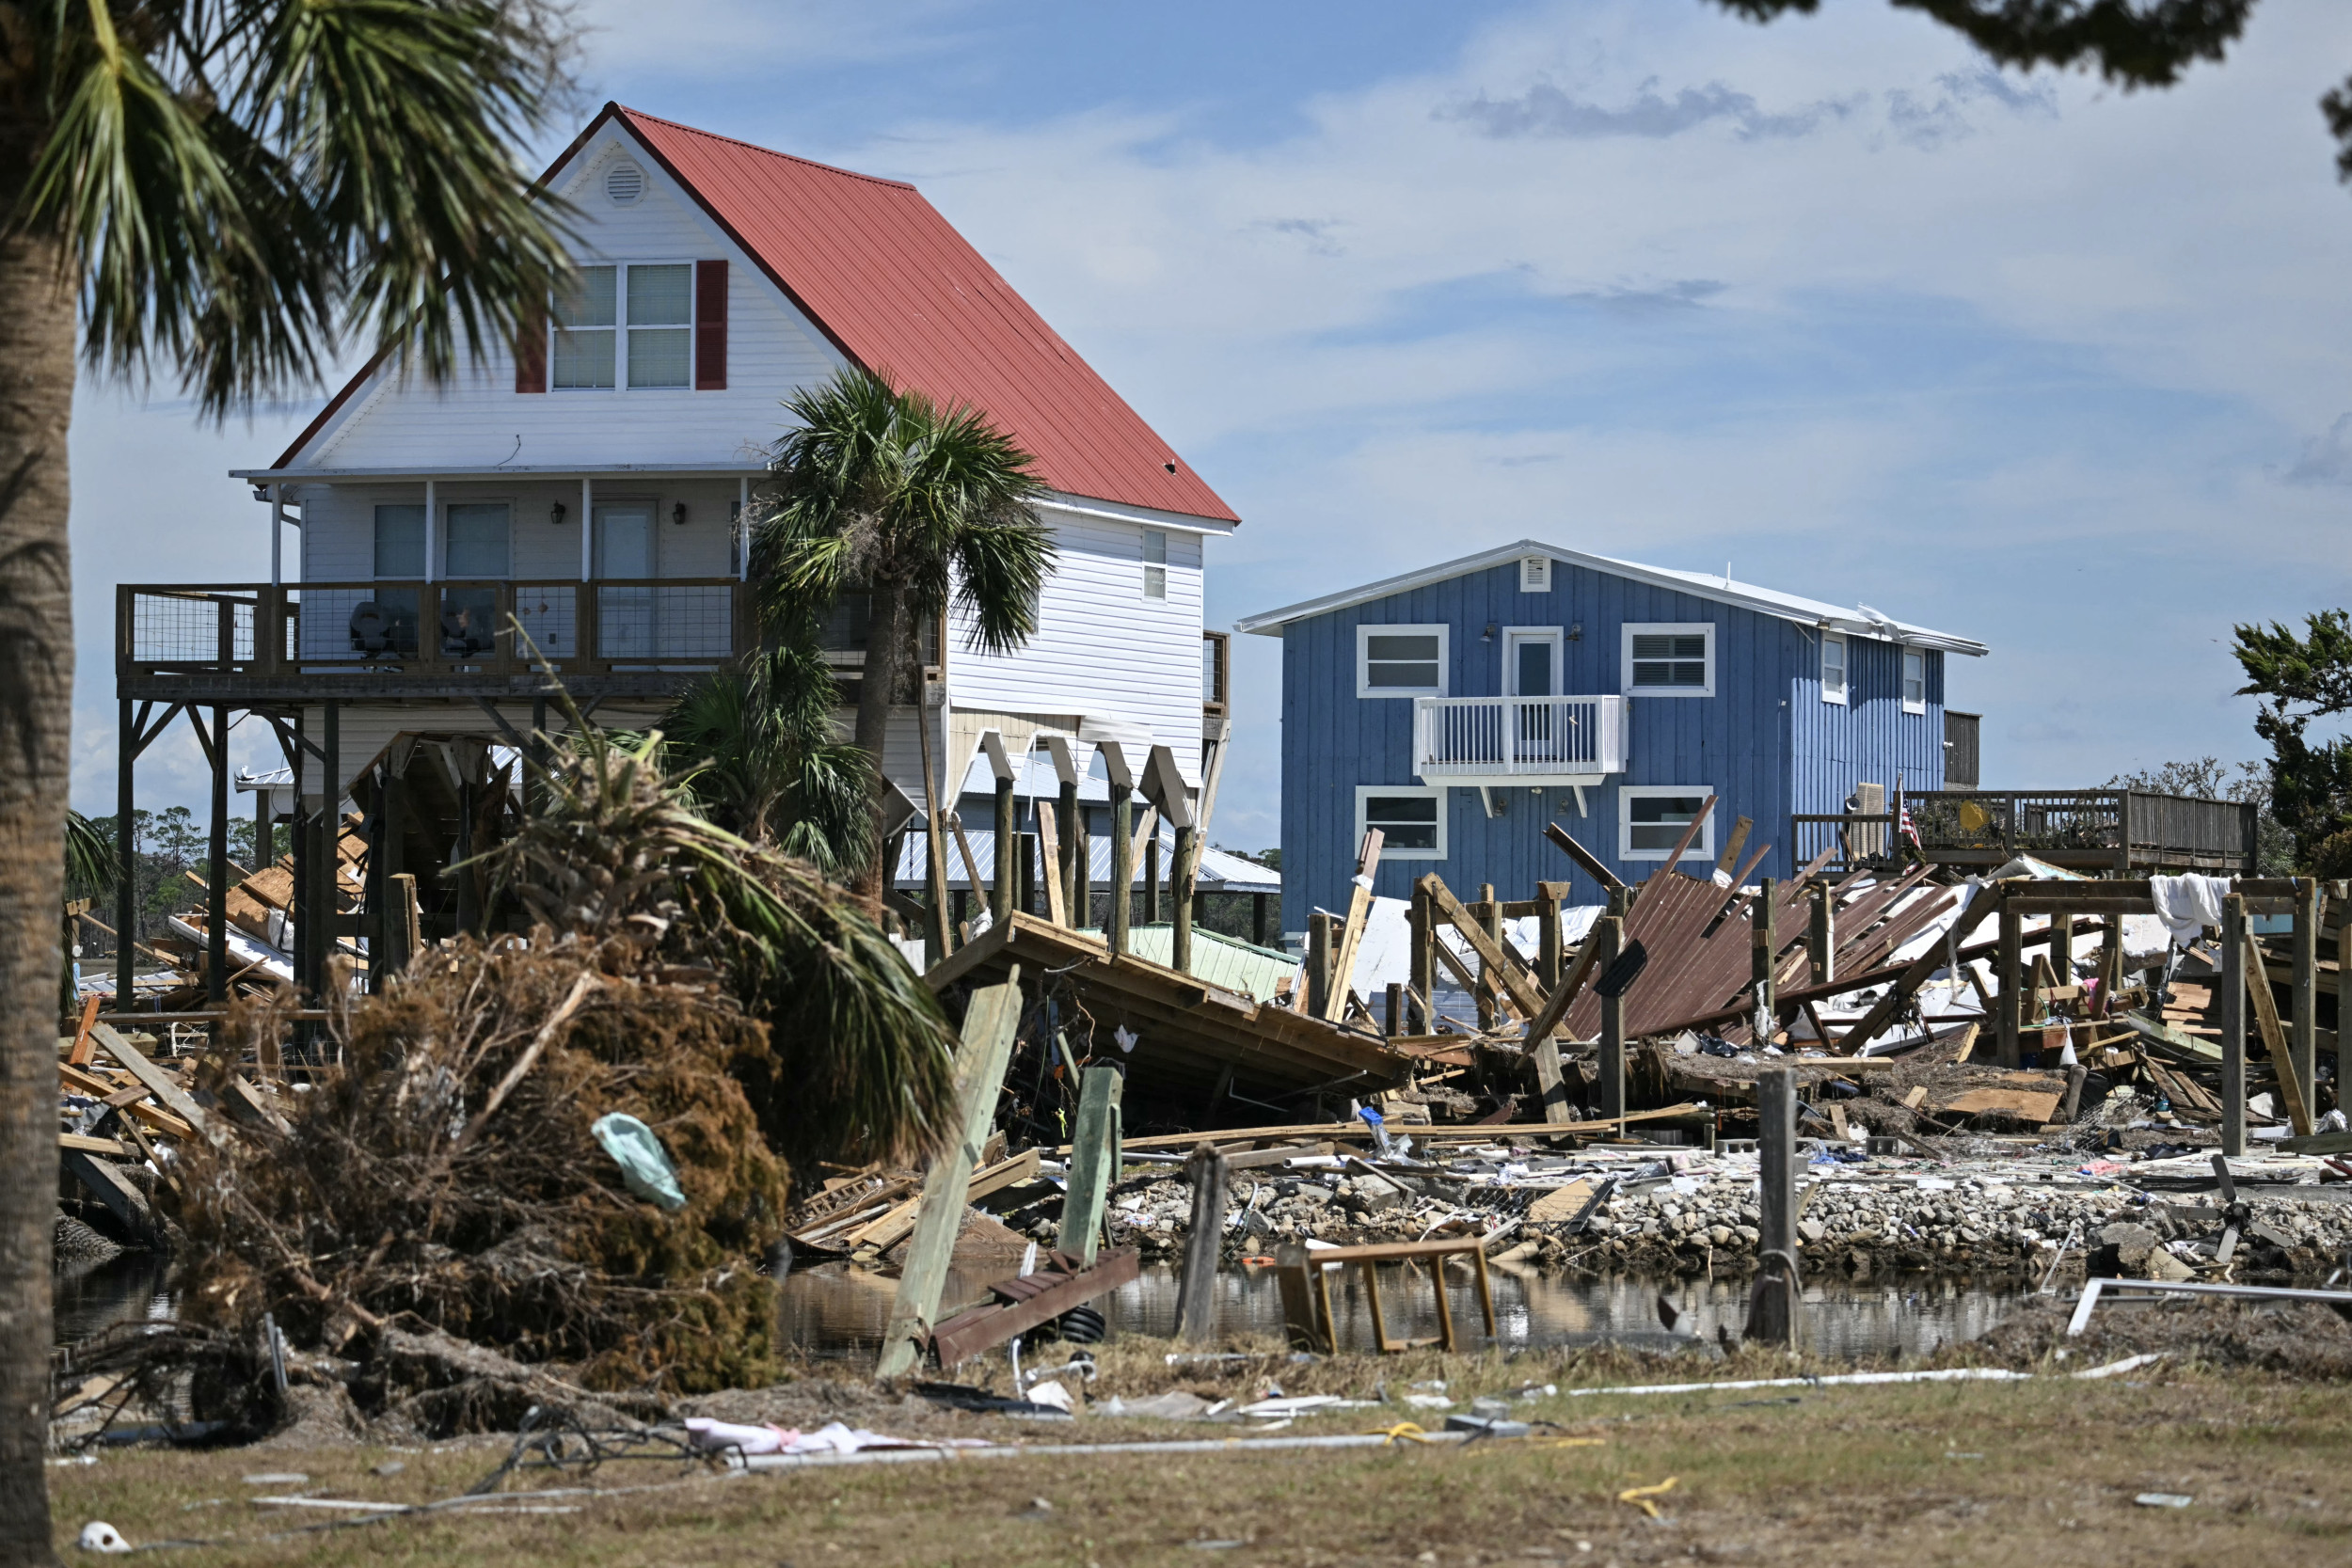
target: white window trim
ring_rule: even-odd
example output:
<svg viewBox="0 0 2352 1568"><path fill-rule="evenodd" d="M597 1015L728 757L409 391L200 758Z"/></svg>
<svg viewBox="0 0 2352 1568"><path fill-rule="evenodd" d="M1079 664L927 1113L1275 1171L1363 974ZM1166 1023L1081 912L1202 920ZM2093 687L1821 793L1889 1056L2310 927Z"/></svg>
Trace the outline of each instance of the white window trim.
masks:
<svg viewBox="0 0 2352 1568"><path fill-rule="evenodd" d="M1434 849L1399 847L1384 844L1380 857L1385 860L1445 861L1449 838L1447 787L1438 785L1406 784L1356 786L1354 845L1360 845L1370 825L1367 820L1368 801L1372 797L1433 799L1438 803L1436 821L1437 846Z"/></svg>
<svg viewBox="0 0 2352 1568"><path fill-rule="evenodd" d="M1915 704L1906 695L1902 695L1901 707L1905 714L1923 715L1929 710L1926 696L1928 685L1926 666L1927 655L1925 650L1900 646L1899 650L1899 695L1907 690L1908 685L1907 664L1914 656L1920 660L1920 700Z"/></svg>
<svg viewBox="0 0 2352 1568"><path fill-rule="evenodd" d="M1836 633L1823 633L1820 639L1821 664L1818 673L1821 702L1850 706L1850 694L1852 679L1851 643L1845 635ZM1841 656L1841 685L1834 695L1826 682L1826 650L1833 641L1838 646Z"/></svg>
<svg viewBox="0 0 2352 1568"><path fill-rule="evenodd" d="M1717 677L1717 628L1714 623L1624 623L1621 629L1621 690L1624 695L1679 698L1710 698L1715 695ZM1681 635L1703 634L1706 640L1705 665L1707 677L1703 687L1638 687L1633 680L1633 654L1635 635Z"/></svg>
<svg viewBox="0 0 2352 1568"><path fill-rule="evenodd" d="M1518 671L1515 644L1523 641L1548 642L1550 648L1551 696L1560 696L1565 678L1565 637L1563 628L1539 626L1511 626L1502 628L1505 657L1501 674L1502 696L1524 695L1514 689Z"/></svg>
<svg viewBox="0 0 2352 1568"><path fill-rule="evenodd" d="M1448 695L1450 676L1450 626L1443 624L1359 624L1357 628L1355 665L1357 693L1359 699L1411 699L1425 696L1442 697ZM1375 635L1431 635L1438 637L1438 684L1433 688L1370 688L1367 684L1368 664L1367 650L1369 638Z"/></svg>
<svg viewBox="0 0 2352 1568"><path fill-rule="evenodd" d="M612 266L615 270L615 324L609 329L615 334L614 385L610 388L558 387L554 381L555 333L562 329L557 322L552 293L548 299L546 359L548 394L600 396L628 392L641 396L694 392L696 332L698 327L699 280L695 259L649 259L631 260L580 259L574 263L581 267ZM628 381L628 272L631 267L687 266L689 316L682 329L689 333L688 376L681 386L656 388L632 388ZM678 329L678 324L656 324L657 327Z"/></svg>
<svg viewBox="0 0 2352 1568"><path fill-rule="evenodd" d="M1716 792L1710 785L1695 784L1688 785L1620 785L1618 792L1618 857L1621 862L1664 862L1672 852L1671 847L1636 849L1631 844L1632 815L1628 804L1633 800L1663 797L1705 799ZM1716 822L1722 812L1720 802L1703 821L1698 834L1684 852L1685 863L1695 859L1703 863L1711 863L1716 857Z"/></svg>

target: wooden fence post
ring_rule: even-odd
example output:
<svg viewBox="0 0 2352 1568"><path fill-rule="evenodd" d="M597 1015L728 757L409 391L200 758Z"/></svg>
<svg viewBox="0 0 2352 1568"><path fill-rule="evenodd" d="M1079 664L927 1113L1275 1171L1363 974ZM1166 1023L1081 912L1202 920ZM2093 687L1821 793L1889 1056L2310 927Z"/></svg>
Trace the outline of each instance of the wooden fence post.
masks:
<svg viewBox="0 0 2352 1568"><path fill-rule="evenodd" d="M1600 999L1600 1026L1598 1051L1598 1094L1602 1118L1621 1117L1627 1112L1622 998L1604 995ZM1597 920L1588 940L1597 944L1592 974L1602 974L1622 950L1623 920L1613 915Z"/></svg>
<svg viewBox="0 0 2352 1568"><path fill-rule="evenodd" d="M2222 1112L2219 1132L2223 1155L2233 1158L2246 1153L2246 1057L2248 996L2245 965L2247 920L2244 896L2233 893L2223 899L2220 1037L2222 1055L2220 1096Z"/></svg>
<svg viewBox="0 0 2352 1568"><path fill-rule="evenodd" d="M1330 986L1331 933L1332 917L1327 911L1315 911L1309 917L1309 937L1306 959L1306 1010L1309 1016L1320 1019L1327 1016L1331 997Z"/></svg>
<svg viewBox="0 0 2352 1568"><path fill-rule="evenodd" d="M976 990L968 1001L956 1064L960 1128L958 1141L933 1162L925 1178L923 1196L877 1367L878 1378L898 1378L914 1369L936 1320L953 1243L962 1226L965 1191L991 1130L1022 1010L1018 965L1010 965L1003 984Z"/></svg>
<svg viewBox="0 0 2352 1568"><path fill-rule="evenodd" d="M1216 1323L1216 1278L1225 1225L1228 1180L1227 1161L1210 1143L1199 1145L1186 1167L1193 1188L1193 1203L1178 1300L1178 1338L1188 1344L1205 1344L1215 1340Z"/></svg>
<svg viewBox="0 0 2352 1568"><path fill-rule="evenodd" d="M2020 1064L2020 1037L2022 1004L2022 918L2008 895L2002 894L1998 912L1996 1063L2013 1071Z"/></svg>
<svg viewBox="0 0 2352 1568"><path fill-rule="evenodd" d="M1745 1337L1751 1340L1794 1346L1798 1341L1801 1295L1794 1271L1769 1259L1776 1251L1791 1261L1797 1257L1795 1189L1795 1116L1797 1096L1794 1071L1776 1068L1760 1073L1755 1085L1759 1121L1760 1220L1758 1250L1767 1272L1779 1272L1779 1284L1761 1272L1751 1293L1751 1307Z"/></svg>
<svg viewBox="0 0 2352 1568"><path fill-rule="evenodd" d="M2318 1117L2316 1062L2317 939L2326 902L2317 879L2299 878L2296 879L2292 922L2292 1018L2290 1022L2290 1049L2294 1056L2295 1077L2303 1096L2307 1117Z"/></svg>
<svg viewBox="0 0 2352 1568"><path fill-rule="evenodd" d="M1106 1065L1086 1069L1081 1075L1079 1105L1073 1130L1064 1208L1057 1242L1057 1248L1091 1265L1097 1254L1106 1196L1118 1175L1120 1111L1124 1076L1118 1068Z"/></svg>

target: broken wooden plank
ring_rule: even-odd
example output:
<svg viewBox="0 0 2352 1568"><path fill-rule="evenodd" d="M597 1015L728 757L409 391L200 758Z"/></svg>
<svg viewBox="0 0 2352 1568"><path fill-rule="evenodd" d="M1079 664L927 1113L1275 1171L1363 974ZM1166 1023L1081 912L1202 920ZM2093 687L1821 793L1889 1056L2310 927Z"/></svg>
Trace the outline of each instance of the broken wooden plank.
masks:
<svg viewBox="0 0 2352 1568"><path fill-rule="evenodd" d="M217 1144L220 1135L209 1126L209 1117L180 1086L172 1076L158 1068L111 1026L100 1022L92 1026L92 1039L146 1087L166 1109L195 1132Z"/></svg>
<svg viewBox="0 0 2352 1568"><path fill-rule="evenodd" d="M914 1230L924 1196L919 1191L879 1218L843 1239L842 1246L851 1250L868 1247L885 1251ZM1038 1178L1041 1152L1033 1148L1022 1154L975 1171L966 1184L963 1201L965 1207L1004 1189Z"/></svg>
<svg viewBox="0 0 2352 1568"><path fill-rule="evenodd" d="M1325 1017L1335 1023L1343 1020L1358 956L1374 902L1373 884L1385 838L1384 831L1375 828L1366 832L1359 853L1357 874L1351 885L1350 906L1331 962Z"/></svg>
<svg viewBox="0 0 2352 1568"><path fill-rule="evenodd" d="M1545 836L1566 854L1608 893L1616 894L1627 891L1627 885L1601 862L1580 844L1556 823L1546 823Z"/></svg>
<svg viewBox="0 0 2352 1568"><path fill-rule="evenodd" d="M1433 910L1454 926L1523 1017L1533 1020L1544 1011L1544 1000L1523 975L1515 956L1507 958L1502 948L1434 872L1420 879L1417 884L1428 896Z"/></svg>

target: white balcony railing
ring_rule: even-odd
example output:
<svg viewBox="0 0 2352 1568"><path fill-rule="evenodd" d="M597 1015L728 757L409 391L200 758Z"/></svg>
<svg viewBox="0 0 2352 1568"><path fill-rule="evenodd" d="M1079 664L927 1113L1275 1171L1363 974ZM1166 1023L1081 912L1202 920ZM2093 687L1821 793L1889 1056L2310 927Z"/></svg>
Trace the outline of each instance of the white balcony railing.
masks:
<svg viewBox="0 0 2352 1568"><path fill-rule="evenodd" d="M1426 783L1476 783L1506 779L1564 782L1589 781L1626 770L1627 699L1612 696L1420 698L1415 706L1415 773Z"/></svg>

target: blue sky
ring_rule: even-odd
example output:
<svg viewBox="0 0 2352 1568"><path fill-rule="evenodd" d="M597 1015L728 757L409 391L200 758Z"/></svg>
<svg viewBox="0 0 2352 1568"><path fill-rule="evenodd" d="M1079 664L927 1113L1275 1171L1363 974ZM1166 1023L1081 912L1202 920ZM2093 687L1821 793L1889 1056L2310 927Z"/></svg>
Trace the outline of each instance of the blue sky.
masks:
<svg viewBox="0 0 2352 1568"><path fill-rule="evenodd" d="M1757 29L1696 0L1430 6L1399 3L1119 6L939 0L831 8L753 0L587 1L581 116L607 98L799 154L914 181L1244 515L1242 531L1210 551L1210 624L1524 536L1772 584L1983 639L1994 656L1952 669L1952 705L1984 711L1987 784L2077 788L2169 757L2258 753L2227 651L2231 626L2352 601L2344 524L2352 499L2352 194L2337 185L2315 99L2352 64L2352 13L2320 0L2269 0L2233 57L2167 93L2119 94L2082 75L1994 73L1949 33L1875 0L1830 0L1820 14ZM80 398L74 438L79 636L76 803L113 810L112 582L265 577L263 514L224 472L270 458L315 399L207 432L174 399L98 388ZM1237 639L1238 743L1214 836L1242 848L1277 842L1277 645ZM195 744L177 734L141 764L142 805L202 802Z"/></svg>

